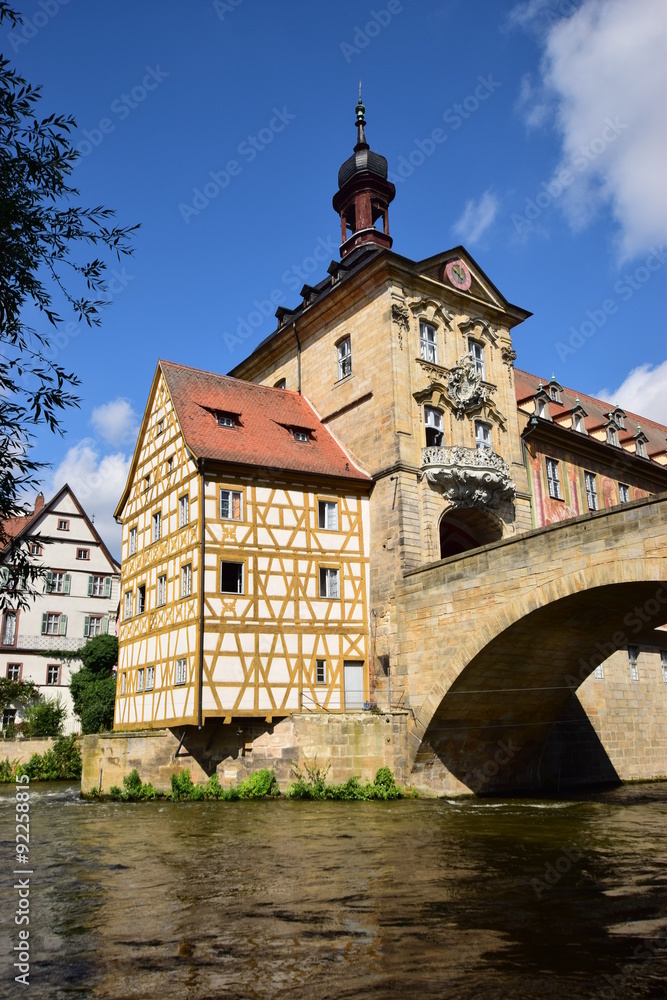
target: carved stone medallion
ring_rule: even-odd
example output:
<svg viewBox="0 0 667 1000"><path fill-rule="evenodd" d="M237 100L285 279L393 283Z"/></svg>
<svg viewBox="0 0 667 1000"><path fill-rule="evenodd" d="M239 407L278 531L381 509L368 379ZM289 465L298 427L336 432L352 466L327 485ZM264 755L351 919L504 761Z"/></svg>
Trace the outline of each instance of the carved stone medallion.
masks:
<svg viewBox="0 0 667 1000"><path fill-rule="evenodd" d="M450 398L455 405L457 419L462 419L466 411L479 405L487 400L487 389L482 383L482 375L476 371L472 358L468 355L463 355L449 372L447 376L447 392Z"/></svg>

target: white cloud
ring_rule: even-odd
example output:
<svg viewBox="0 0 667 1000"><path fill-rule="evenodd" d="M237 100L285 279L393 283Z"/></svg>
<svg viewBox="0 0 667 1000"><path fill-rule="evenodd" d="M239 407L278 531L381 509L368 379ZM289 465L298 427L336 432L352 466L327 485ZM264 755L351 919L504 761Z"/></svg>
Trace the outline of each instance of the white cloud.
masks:
<svg viewBox="0 0 667 1000"><path fill-rule="evenodd" d="M477 202L473 199L468 201L462 214L452 228L454 233L459 236L464 244L472 245L478 242L483 234L493 222L496 216L499 206L498 198L489 189L483 193Z"/></svg>
<svg viewBox="0 0 667 1000"><path fill-rule="evenodd" d="M139 428L139 423L137 415L128 399L119 397L105 404L100 405L93 410L90 421L96 432L108 443L114 446L125 444L133 445L136 440Z"/></svg>
<svg viewBox="0 0 667 1000"><path fill-rule="evenodd" d="M660 423L667 424L667 360L655 368L648 364L643 364L632 370L619 387L613 390L603 389L597 394L598 398L614 403L618 402L622 408L641 414Z"/></svg>
<svg viewBox="0 0 667 1000"><path fill-rule="evenodd" d="M567 168L574 177L559 200L573 228L585 226L602 205L609 206L618 225L618 252L621 260L630 259L667 240L667 186L663 177L667 155L667 130L664 111L664 96L667 91L667 61L665 57L667 22L663 0L585 0L578 9L549 26L543 34L545 52L541 67L544 86L555 104L555 125L561 136L562 154L554 175ZM536 107L533 111L523 81L519 103L527 120L544 119L543 97L537 89ZM545 6L536 2L514 8L514 23L524 24Z"/></svg>
<svg viewBox="0 0 667 1000"><path fill-rule="evenodd" d="M93 439L83 439L69 449L59 466L53 471L51 489L45 489L46 498L53 496L67 482L89 517L94 516L95 526L113 555L118 558L120 551L121 529L114 521L113 514L125 486L131 459L122 453L101 455Z"/></svg>

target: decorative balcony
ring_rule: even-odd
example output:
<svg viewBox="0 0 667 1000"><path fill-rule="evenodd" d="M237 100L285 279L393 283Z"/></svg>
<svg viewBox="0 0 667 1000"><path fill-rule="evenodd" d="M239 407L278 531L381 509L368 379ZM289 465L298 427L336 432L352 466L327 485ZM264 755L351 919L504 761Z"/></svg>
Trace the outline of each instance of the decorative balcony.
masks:
<svg viewBox="0 0 667 1000"><path fill-rule="evenodd" d="M422 450L421 470L426 479L436 487L453 506L498 508L502 499L513 500L516 494L516 487L510 476L510 469L503 459L489 448L479 447L475 449L459 446L445 447L427 447Z"/></svg>

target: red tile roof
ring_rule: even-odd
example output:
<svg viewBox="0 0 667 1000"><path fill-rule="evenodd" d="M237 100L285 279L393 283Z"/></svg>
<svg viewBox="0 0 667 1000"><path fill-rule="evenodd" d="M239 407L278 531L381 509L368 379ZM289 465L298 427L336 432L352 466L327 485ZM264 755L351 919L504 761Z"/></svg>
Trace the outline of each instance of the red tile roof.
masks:
<svg viewBox="0 0 667 1000"><path fill-rule="evenodd" d="M569 413L574 409L578 402L588 414L583 421L588 432L605 426L608 420L608 414L617 408L616 404L611 404L582 393L563 387L561 394L562 404L550 400L550 413L557 423L559 414ZM649 457L663 453L667 450L667 426L658 423L647 418L619 407L626 413L625 430L619 430L619 442L622 444L634 439L638 424L648 439L646 446ZM540 381L545 388L550 381L515 368L515 387L517 403L523 407L534 395L538 388Z"/></svg>
<svg viewBox="0 0 667 1000"><path fill-rule="evenodd" d="M186 443L197 458L271 469L331 476L370 483L370 477L359 469L319 419L314 409L305 397L293 391L276 389L164 361L160 362ZM215 412L239 415L233 428L219 427ZM310 441L303 443L297 442L288 427L310 431Z"/></svg>

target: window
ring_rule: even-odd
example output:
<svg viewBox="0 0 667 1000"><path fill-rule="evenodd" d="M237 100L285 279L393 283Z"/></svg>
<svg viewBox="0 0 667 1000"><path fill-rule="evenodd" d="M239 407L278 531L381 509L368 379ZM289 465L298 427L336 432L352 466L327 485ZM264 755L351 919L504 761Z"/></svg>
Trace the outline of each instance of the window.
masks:
<svg viewBox="0 0 667 1000"><path fill-rule="evenodd" d="M661 667L663 683L667 683L667 651L660 651L661 663Z"/></svg>
<svg viewBox="0 0 667 1000"><path fill-rule="evenodd" d="M172 471L174 465L174 461L173 457L170 457L167 461L167 471L168 473Z"/></svg>
<svg viewBox="0 0 667 1000"><path fill-rule="evenodd" d="M535 396L535 414L539 417L546 419L551 419L550 416L548 400L543 396Z"/></svg>
<svg viewBox="0 0 667 1000"><path fill-rule="evenodd" d="M76 556L77 560L90 560L90 549L78 548Z"/></svg>
<svg viewBox="0 0 667 1000"><path fill-rule="evenodd" d="M636 455L639 457L647 458L647 453L645 440L639 436L636 440Z"/></svg>
<svg viewBox="0 0 667 1000"><path fill-rule="evenodd" d="M182 685L186 683L186 658L176 659L175 666L175 685Z"/></svg>
<svg viewBox="0 0 667 1000"><path fill-rule="evenodd" d="M154 686L154 680L155 668L152 666L148 666L146 669L145 682L145 690L148 691L153 690Z"/></svg>
<svg viewBox="0 0 667 1000"><path fill-rule="evenodd" d="M1 725L3 730L11 728L15 723L17 710L13 708L4 708L2 715L2 720Z"/></svg>
<svg viewBox="0 0 667 1000"><path fill-rule="evenodd" d="M243 563L226 562L222 562L221 566L220 587L221 593L238 594L243 594Z"/></svg>
<svg viewBox="0 0 667 1000"><path fill-rule="evenodd" d="M16 645L17 623L17 613L9 611L5 613L3 622L2 637L2 645Z"/></svg>
<svg viewBox="0 0 667 1000"><path fill-rule="evenodd" d="M157 606L162 606L166 604L167 596L167 578L164 574L157 577Z"/></svg>
<svg viewBox="0 0 667 1000"><path fill-rule="evenodd" d="M131 618L132 614L132 591L129 590L125 592L124 599L124 613L123 615L125 620Z"/></svg>
<svg viewBox="0 0 667 1000"><path fill-rule="evenodd" d="M338 506L337 502L320 500L318 503L318 524L319 528L329 530L338 530Z"/></svg>
<svg viewBox="0 0 667 1000"><path fill-rule="evenodd" d="M296 428L293 431L295 441L302 443L307 443L310 439L310 432Z"/></svg>
<svg viewBox="0 0 667 1000"><path fill-rule="evenodd" d="M594 677L597 679L604 679L604 667L602 663L595 668L594 673Z"/></svg>
<svg viewBox="0 0 667 1000"><path fill-rule="evenodd" d="M628 503L630 499L629 492L629 487L625 484L619 483L619 499L620 503Z"/></svg>
<svg viewBox="0 0 667 1000"><path fill-rule="evenodd" d="M580 433L586 433L584 418L584 415L580 412L575 412L572 416L572 429Z"/></svg>
<svg viewBox="0 0 667 1000"><path fill-rule="evenodd" d="M65 594L70 594L71 579L70 575L60 571L54 572L47 571L46 578L46 592L50 593Z"/></svg>
<svg viewBox="0 0 667 1000"><path fill-rule="evenodd" d="M179 509L178 513L179 519L179 528L188 524L189 520L189 497L186 495L179 498Z"/></svg>
<svg viewBox="0 0 667 1000"><path fill-rule="evenodd" d="M158 421L157 428L157 432L158 434L162 434L164 429L164 421L165 420L161 419Z"/></svg>
<svg viewBox="0 0 667 1000"><path fill-rule="evenodd" d="M339 586L339 569L321 567L319 573L319 596L331 599L338 599L340 595Z"/></svg>
<svg viewBox="0 0 667 1000"><path fill-rule="evenodd" d="M475 373L481 376L482 379L485 379L485 372L484 349L483 345L473 340L468 340L469 353L473 362Z"/></svg>
<svg viewBox="0 0 667 1000"><path fill-rule="evenodd" d="M286 389L286 380L284 377L275 383L274 388L280 389L282 390Z"/></svg>
<svg viewBox="0 0 667 1000"><path fill-rule="evenodd" d="M69 527L70 523L68 519L58 519L58 530L63 531L69 531Z"/></svg>
<svg viewBox="0 0 667 1000"><path fill-rule="evenodd" d="M338 381L351 375L352 371L351 362L351 343L349 335L339 342L337 346L338 374Z"/></svg>
<svg viewBox="0 0 667 1000"><path fill-rule="evenodd" d="M326 684L326 659L316 659L316 684Z"/></svg>
<svg viewBox="0 0 667 1000"><path fill-rule="evenodd" d="M475 421L475 438L476 448L485 447L491 449L492 445L491 426L481 421Z"/></svg>
<svg viewBox="0 0 667 1000"><path fill-rule="evenodd" d="M158 511L153 514L152 519L152 541L155 542L161 538L161 513L162 512Z"/></svg>
<svg viewBox="0 0 667 1000"><path fill-rule="evenodd" d="M546 457L546 464L548 491L549 497L557 499L562 499L561 489L559 475L559 463L555 460Z"/></svg>
<svg viewBox="0 0 667 1000"><path fill-rule="evenodd" d="M123 672L121 675L121 690L120 692L122 696L126 693L127 685L127 673Z"/></svg>
<svg viewBox="0 0 667 1000"><path fill-rule="evenodd" d="M30 555L42 556L42 547L39 542L31 541L30 544Z"/></svg>
<svg viewBox="0 0 667 1000"><path fill-rule="evenodd" d="M60 683L61 665L57 664L48 664L47 668L46 685L59 685Z"/></svg>
<svg viewBox="0 0 667 1000"><path fill-rule="evenodd" d="M22 665L18 663L8 663L6 670L6 676L8 680L17 682L21 680L22 670Z"/></svg>
<svg viewBox="0 0 667 1000"><path fill-rule="evenodd" d="M220 515L221 519L242 520L242 492L225 489L220 489Z"/></svg>
<svg viewBox="0 0 667 1000"><path fill-rule="evenodd" d="M149 474L144 477L144 490L148 489L150 485L150 474Z"/></svg>
<svg viewBox="0 0 667 1000"><path fill-rule="evenodd" d="M217 423L219 427L229 428L233 428L235 424L234 415L229 413L223 412L217 412L216 417Z"/></svg>
<svg viewBox="0 0 667 1000"><path fill-rule="evenodd" d="M132 527L129 532L129 555L136 554L137 550L137 527Z"/></svg>
<svg viewBox="0 0 667 1000"><path fill-rule="evenodd" d="M42 622L41 633L44 635L66 635L67 625L67 616L59 613L44 613L42 616Z"/></svg>
<svg viewBox="0 0 667 1000"><path fill-rule="evenodd" d="M598 502L596 478L595 475L589 472L585 472L585 485L588 509L592 511L598 510Z"/></svg>
<svg viewBox="0 0 667 1000"><path fill-rule="evenodd" d="M628 648L628 656L631 681L639 681L638 664L638 648L630 645Z"/></svg>
<svg viewBox="0 0 667 1000"><path fill-rule="evenodd" d="M561 401L560 392L559 388L555 385L549 385L549 395L551 400L555 402L560 403Z"/></svg>
<svg viewBox="0 0 667 1000"><path fill-rule="evenodd" d="M181 567L181 598L190 596L192 592L192 567L190 563Z"/></svg>
<svg viewBox="0 0 667 1000"><path fill-rule="evenodd" d="M621 409L616 409L612 415L614 421L619 429L626 429L625 420L626 414Z"/></svg>
<svg viewBox="0 0 667 1000"><path fill-rule="evenodd" d="M608 424L606 430L606 439L608 444L618 447L619 445L619 441L618 430L614 424Z"/></svg>
<svg viewBox="0 0 667 1000"><path fill-rule="evenodd" d="M101 597L109 598L111 595L111 588L112 582L111 577L102 575L96 575L88 577L88 596Z"/></svg>
<svg viewBox="0 0 667 1000"><path fill-rule="evenodd" d="M421 358L427 361L438 365L437 337L437 333L436 329L425 322L420 321L420 344Z"/></svg>
<svg viewBox="0 0 667 1000"><path fill-rule="evenodd" d="M137 685L136 687L137 693L142 692L144 688L144 668L139 668L137 671Z"/></svg>
<svg viewBox="0 0 667 1000"><path fill-rule="evenodd" d="M108 634L108 619L101 615L86 615L84 618L84 637L92 638L104 634Z"/></svg>
<svg viewBox="0 0 667 1000"><path fill-rule="evenodd" d="M443 416L441 412L433 407L424 406L424 417L427 447L441 447L443 444Z"/></svg>
<svg viewBox="0 0 667 1000"><path fill-rule="evenodd" d="M145 585L140 585L137 589L137 614L141 614L145 611L146 603L146 589Z"/></svg>

